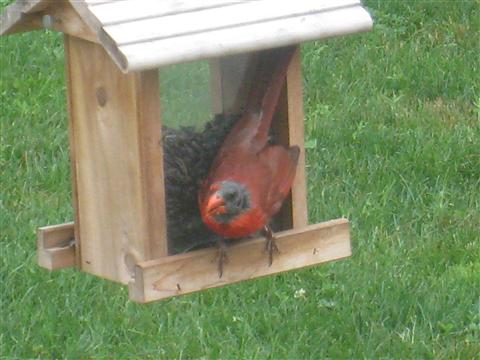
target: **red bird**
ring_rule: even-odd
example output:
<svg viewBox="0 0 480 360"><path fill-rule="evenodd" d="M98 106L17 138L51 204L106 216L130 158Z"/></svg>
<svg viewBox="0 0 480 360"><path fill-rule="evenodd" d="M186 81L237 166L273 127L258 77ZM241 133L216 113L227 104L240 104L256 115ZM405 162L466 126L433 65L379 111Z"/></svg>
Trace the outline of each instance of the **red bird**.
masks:
<svg viewBox="0 0 480 360"><path fill-rule="evenodd" d="M263 229L266 237L266 248L269 253L269 265L271 265L274 251L278 251L272 232L267 222L277 213L290 191L294 178L300 150L296 145L288 148L280 145L270 145L268 141L270 127L286 77L287 69L295 51L293 47L265 51L260 57L253 78L255 82L248 96L244 112L225 139L214 160L207 178L200 187L198 198L202 220L211 230L225 238L232 239L246 237ZM226 255L224 242L220 241L219 270L220 278L223 271L223 265Z"/></svg>

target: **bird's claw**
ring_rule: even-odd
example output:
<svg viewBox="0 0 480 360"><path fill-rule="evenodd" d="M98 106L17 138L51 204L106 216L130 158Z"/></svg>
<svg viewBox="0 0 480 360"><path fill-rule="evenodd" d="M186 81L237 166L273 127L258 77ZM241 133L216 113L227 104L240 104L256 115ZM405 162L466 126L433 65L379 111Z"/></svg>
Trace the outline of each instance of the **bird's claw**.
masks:
<svg viewBox="0 0 480 360"><path fill-rule="evenodd" d="M276 244L275 238L272 231L269 226L265 226L264 230L266 239L265 247L265 251L269 252L268 253L269 259L269 266L271 266L273 262L273 253L279 253L279 250L277 245Z"/></svg>
<svg viewBox="0 0 480 360"><path fill-rule="evenodd" d="M223 272L224 264L228 263L227 250L227 248L225 243L223 240L218 242L218 252L215 258L213 260L217 262L217 266L219 277L220 278L222 278L223 274Z"/></svg>
<svg viewBox="0 0 480 360"><path fill-rule="evenodd" d="M271 266L273 262L273 254L275 253L279 253L279 250L274 238L273 237L266 240L265 249L268 253L269 259L269 264L267 265Z"/></svg>

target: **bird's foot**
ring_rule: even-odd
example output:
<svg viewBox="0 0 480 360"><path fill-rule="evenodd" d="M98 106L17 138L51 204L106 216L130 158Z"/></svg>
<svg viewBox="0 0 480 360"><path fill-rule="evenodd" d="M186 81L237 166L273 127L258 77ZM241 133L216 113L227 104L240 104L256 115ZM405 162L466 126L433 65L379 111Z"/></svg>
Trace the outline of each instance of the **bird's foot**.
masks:
<svg viewBox="0 0 480 360"><path fill-rule="evenodd" d="M268 253L269 259L269 266L271 266L273 262L273 253L279 253L279 250L277 245L276 244L275 238L271 229L267 224L264 229L265 237L266 238L265 249Z"/></svg>
<svg viewBox="0 0 480 360"><path fill-rule="evenodd" d="M224 264L228 263L227 250L227 246L224 239L222 239L217 241L218 251L217 255L214 260L215 261L217 262L217 266L219 277L220 278L222 278L223 274Z"/></svg>

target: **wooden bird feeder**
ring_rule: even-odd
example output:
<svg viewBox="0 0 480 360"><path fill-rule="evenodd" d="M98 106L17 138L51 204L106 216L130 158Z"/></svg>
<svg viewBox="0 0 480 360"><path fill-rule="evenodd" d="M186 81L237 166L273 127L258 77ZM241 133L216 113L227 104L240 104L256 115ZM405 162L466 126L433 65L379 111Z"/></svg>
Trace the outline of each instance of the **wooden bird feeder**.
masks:
<svg viewBox="0 0 480 360"><path fill-rule="evenodd" d="M158 68L171 64L209 59L214 113L231 113L239 109L244 98L243 84L249 81L248 65L252 56L260 50L365 31L372 27L372 19L359 0L303 0L289 1L267 0L127 0L117 1L95 0L20 0L5 8L1 18L1 35L47 28L63 32L66 64L73 202L75 217L74 222L38 228L38 261L40 266L52 270L72 266L98 276L128 285L131 300L147 302L347 257L351 254L348 219L338 219L308 226L307 215L305 159L302 151L292 192L280 215L285 231L277 232L277 243L280 251L269 268L262 238L240 241L229 249L224 275L220 279L213 261L218 250L209 248L171 256L167 239L160 101ZM277 140L287 145L296 144L303 150L304 128L301 68L298 50L288 70L287 81L274 124Z"/></svg>

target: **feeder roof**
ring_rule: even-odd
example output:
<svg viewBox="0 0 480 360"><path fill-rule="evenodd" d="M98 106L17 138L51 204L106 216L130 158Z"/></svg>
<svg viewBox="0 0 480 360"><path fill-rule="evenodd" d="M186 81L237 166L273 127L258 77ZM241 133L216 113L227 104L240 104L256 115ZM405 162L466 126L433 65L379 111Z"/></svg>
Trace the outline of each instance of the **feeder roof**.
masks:
<svg viewBox="0 0 480 360"><path fill-rule="evenodd" d="M92 30L96 37L95 41L101 44L124 72L137 71L177 63L235 54L360 32L369 30L372 26L372 20L368 12L363 8L360 0L298 0L292 1L270 0L117 0L113 1L97 0L70 0L71 5L84 23ZM1 22L1 34L29 30L28 25L34 23L29 15L41 12L44 15L66 1L38 0L23 0L8 6L2 15Z"/></svg>

